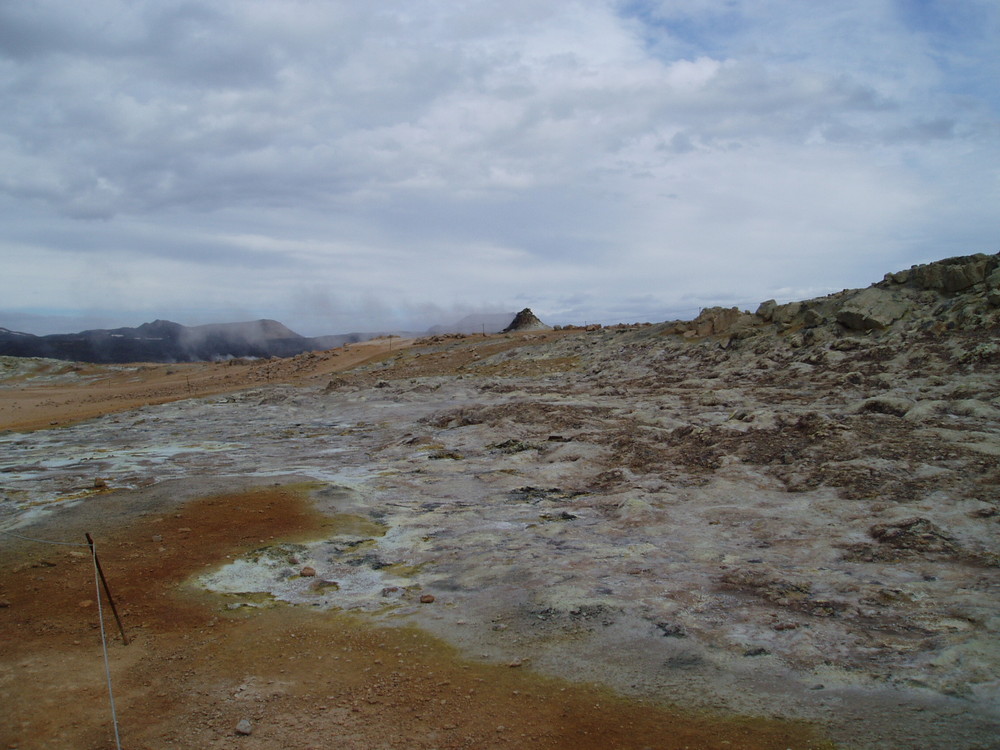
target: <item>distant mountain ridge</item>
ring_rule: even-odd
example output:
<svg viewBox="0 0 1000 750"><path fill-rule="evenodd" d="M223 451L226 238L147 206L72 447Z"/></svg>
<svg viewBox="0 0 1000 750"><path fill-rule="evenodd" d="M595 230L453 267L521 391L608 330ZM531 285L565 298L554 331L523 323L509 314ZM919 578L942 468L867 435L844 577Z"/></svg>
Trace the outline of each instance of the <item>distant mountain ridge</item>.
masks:
<svg viewBox="0 0 1000 750"><path fill-rule="evenodd" d="M322 350L365 340L379 334L352 333L317 337L303 337L277 321L266 319L242 322L188 326L160 319L132 328L94 329L68 334L54 334L41 336L0 328L0 354L9 356L38 357L98 363L207 361L240 357L289 357L308 351Z"/></svg>
<svg viewBox="0 0 1000 750"><path fill-rule="evenodd" d="M302 336L278 321L267 319L240 322L186 326L167 320L158 319L135 327L85 330L77 333L36 335L0 327L0 355L23 357L38 357L105 364L133 362L177 362L206 361L244 357L290 357L309 351L321 351L386 335L388 332L355 332L314 337ZM427 333L498 333L512 320L514 313L472 314L453 324L434 326ZM393 331L391 335L418 336L422 334Z"/></svg>

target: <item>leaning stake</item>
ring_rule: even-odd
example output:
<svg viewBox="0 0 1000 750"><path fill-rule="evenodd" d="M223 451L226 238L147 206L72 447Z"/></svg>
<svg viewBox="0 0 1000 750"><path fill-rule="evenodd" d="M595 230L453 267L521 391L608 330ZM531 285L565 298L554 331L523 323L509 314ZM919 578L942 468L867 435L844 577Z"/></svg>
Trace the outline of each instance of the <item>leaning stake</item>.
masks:
<svg viewBox="0 0 1000 750"><path fill-rule="evenodd" d="M129 645L129 641L126 635L114 601L104 574L98 557L94 547L94 542L88 531L85 536L92 553L99 576L109 603L119 628L123 641L124 645Z"/></svg>

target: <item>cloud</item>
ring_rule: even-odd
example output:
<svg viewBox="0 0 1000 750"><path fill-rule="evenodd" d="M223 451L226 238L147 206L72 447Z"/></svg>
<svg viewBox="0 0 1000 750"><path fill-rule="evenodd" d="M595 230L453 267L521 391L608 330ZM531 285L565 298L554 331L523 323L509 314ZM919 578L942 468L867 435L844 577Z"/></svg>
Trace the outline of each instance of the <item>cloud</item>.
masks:
<svg viewBox="0 0 1000 750"><path fill-rule="evenodd" d="M68 299L84 310L206 315L294 316L322 326L301 299L328 300L331 326L366 315L374 321L416 320L425 312L529 305L556 315L654 317L711 296L757 301L787 291L866 284L887 270L949 254L990 249L996 229L998 133L997 57L1000 11L986 0L955 4L854 0L824 5L777 0L581 0L572 3L402 2L95 2L76 7L52 1L0 6L0 96L12 104L0 110L0 250L9 268L0 290L12 312L60 307Z"/></svg>

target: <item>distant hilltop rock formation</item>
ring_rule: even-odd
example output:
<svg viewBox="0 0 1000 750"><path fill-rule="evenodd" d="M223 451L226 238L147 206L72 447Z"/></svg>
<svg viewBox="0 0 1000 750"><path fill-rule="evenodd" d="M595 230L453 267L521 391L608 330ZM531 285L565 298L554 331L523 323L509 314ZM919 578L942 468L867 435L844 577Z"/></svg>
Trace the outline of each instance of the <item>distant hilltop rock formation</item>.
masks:
<svg viewBox="0 0 1000 750"><path fill-rule="evenodd" d="M513 320L502 332L536 331L541 330L552 330L552 327L543 323L529 308L525 308L516 314Z"/></svg>
<svg viewBox="0 0 1000 750"><path fill-rule="evenodd" d="M99 363L207 361L240 357L268 358L273 356L287 357L310 351L329 349L348 343L361 341L376 335L355 333L312 338L301 336L277 321L264 319L254 321L194 326L186 326L166 320L156 320L134 328L100 329L88 330L77 333L40 336L0 328L0 354L21 357L40 357L64 360Z"/></svg>

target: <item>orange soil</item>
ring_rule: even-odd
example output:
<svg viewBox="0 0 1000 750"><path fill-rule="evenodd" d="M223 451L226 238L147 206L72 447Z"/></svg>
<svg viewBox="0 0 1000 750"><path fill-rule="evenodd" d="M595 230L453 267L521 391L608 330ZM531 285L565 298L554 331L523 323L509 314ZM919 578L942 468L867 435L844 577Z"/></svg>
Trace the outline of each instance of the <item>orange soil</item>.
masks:
<svg viewBox="0 0 1000 750"><path fill-rule="evenodd" d="M235 391L271 383L318 379L386 356L412 345L412 340L376 339L371 341L322 352L308 353L291 358L264 360L235 360L217 363L145 364L112 367L97 365L79 364L74 367L79 376L97 378L89 382L73 384L47 384L29 380L0 390L0 430L27 430L67 424L110 413L124 411L142 406Z"/></svg>
<svg viewBox="0 0 1000 750"><path fill-rule="evenodd" d="M522 668L465 662L440 642L414 629L374 627L361 619L300 607L227 610L229 599L198 591L186 583L193 574L276 539L321 538L325 521L294 488L270 488L198 500L131 519L121 513L72 510L31 530L32 534L82 541L85 529L91 531L132 643L124 647L106 608L114 684L123 748L360 748L693 748L830 748L804 725L759 720L687 715L615 697L605 690L539 677ZM97 622L94 570L86 548L54 547L3 537L0 556L0 747L104 750L114 745ZM251 736L237 736L233 728L244 717L254 724ZM126 502L110 492L105 501L110 511Z"/></svg>

